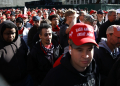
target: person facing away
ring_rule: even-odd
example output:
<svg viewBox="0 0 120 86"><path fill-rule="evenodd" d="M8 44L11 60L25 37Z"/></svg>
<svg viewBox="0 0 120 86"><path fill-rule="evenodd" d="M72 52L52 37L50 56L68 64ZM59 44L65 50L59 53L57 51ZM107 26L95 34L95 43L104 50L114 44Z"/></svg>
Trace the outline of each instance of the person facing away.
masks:
<svg viewBox="0 0 120 86"><path fill-rule="evenodd" d="M55 61L59 56L59 49L58 45L59 45L57 41L53 39L52 38L52 28L49 24L45 23L41 23L40 27L39 28L40 32L39 30L39 35L40 41L36 43L30 52L30 54L28 56L28 70L31 75L33 79L34 83L35 86L40 85L41 85L41 83L48 72L53 66L53 65Z"/></svg>
<svg viewBox="0 0 120 86"><path fill-rule="evenodd" d="M32 26L28 33L28 38L27 43L30 48L30 51L32 49L33 45L32 46L33 41L32 43L34 35L37 33L38 29L38 28L40 25L40 17L38 16L34 16L33 19L33 24L34 22L33 28Z"/></svg>
<svg viewBox="0 0 120 86"><path fill-rule="evenodd" d="M65 54L61 60L61 64L58 66L50 70L43 81L41 85L42 86L99 86L99 74L97 70L97 68L95 62L93 58L94 47L95 45L98 46L96 42L95 41L94 31L93 27L87 24L81 23L76 23L71 29L69 35L69 52Z"/></svg>
<svg viewBox="0 0 120 86"><path fill-rule="evenodd" d="M21 39L18 35L18 31L17 26L11 21L7 20L3 22L0 26L0 75L4 76L3 77L10 86L33 86L32 84L32 80L30 76L29 74L28 76L27 67L27 57L28 49L23 39Z"/></svg>
<svg viewBox="0 0 120 86"><path fill-rule="evenodd" d="M109 73L113 65L116 61L120 55L120 47L119 49L120 43L120 26L118 25L112 25L108 27L106 32L107 38L102 38L100 42L99 43L99 49L95 48L94 55L95 60L97 65L98 66L101 77L101 86L105 86L104 85L107 79Z"/></svg>

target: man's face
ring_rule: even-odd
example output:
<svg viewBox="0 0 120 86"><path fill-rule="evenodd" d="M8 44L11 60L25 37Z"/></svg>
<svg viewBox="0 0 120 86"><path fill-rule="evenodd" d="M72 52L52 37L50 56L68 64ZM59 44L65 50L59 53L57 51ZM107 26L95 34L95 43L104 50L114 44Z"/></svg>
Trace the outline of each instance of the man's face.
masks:
<svg viewBox="0 0 120 86"><path fill-rule="evenodd" d="M45 12L43 14L44 19L48 19L48 14L49 13Z"/></svg>
<svg viewBox="0 0 120 86"><path fill-rule="evenodd" d="M11 28L6 28L4 32L3 33L3 39L7 42L11 42L15 39L16 35L16 29L15 28L9 29Z"/></svg>
<svg viewBox="0 0 120 86"><path fill-rule="evenodd" d="M98 16L100 19L104 19L104 18L103 14L98 14Z"/></svg>
<svg viewBox="0 0 120 86"><path fill-rule="evenodd" d="M84 70L88 67L91 62L93 58L93 45L84 45L80 47L76 49L75 49L70 46L69 47L71 50L71 63L73 67L79 71Z"/></svg>
<svg viewBox="0 0 120 86"><path fill-rule="evenodd" d="M24 23L25 25L28 20L28 18L23 18Z"/></svg>
<svg viewBox="0 0 120 86"><path fill-rule="evenodd" d="M11 16L11 21L14 21L15 20L15 16Z"/></svg>
<svg viewBox="0 0 120 86"><path fill-rule="evenodd" d="M38 14L40 17L42 15L42 11L41 10Z"/></svg>
<svg viewBox="0 0 120 86"><path fill-rule="evenodd" d="M116 12L112 12L110 16L108 17L110 21L115 21L116 19L116 14L117 16Z"/></svg>
<svg viewBox="0 0 120 86"><path fill-rule="evenodd" d="M117 17L120 18L120 13L117 13Z"/></svg>
<svg viewBox="0 0 120 86"><path fill-rule="evenodd" d="M83 21L85 16L85 14L83 12L79 17L80 21Z"/></svg>
<svg viewBox="0 0 120 86"><path fill-rule="evenodd" d="M33 21L34 25L38 27L40 26L40 21Z"/></svg>
<svg viewBox="0 0 120 86"><path fill-rule="evenodd" d="M109 40L108 44L109 42L111 46L115 48L115 47L119 47L120 45L120 37L118 37L113 34L112 35L108 34L109 36Z"/></svg>
<svg viewBox="0 0 120 86"><path fill-rule="evenodd" d="M58 18L52 18L52 22L51 20L52 25L56 25L54 26L58 25Z"/></svg>
<svg viewBox="0 0 120 86"><path fill-rule="evenodd" d="M43 45L46 46L50 44L51 44L52 38L52 32L51 28L45 29L47 28L43 28L42 30L42 34L40 35L39 33L39 36L41 40Z"/></svg>
<svg viewBox="0 0 120 86"><path fill-rule="evenodd" d="M22 27L22 23L20 22L16 22L16 26L18 27Z"/></svg>

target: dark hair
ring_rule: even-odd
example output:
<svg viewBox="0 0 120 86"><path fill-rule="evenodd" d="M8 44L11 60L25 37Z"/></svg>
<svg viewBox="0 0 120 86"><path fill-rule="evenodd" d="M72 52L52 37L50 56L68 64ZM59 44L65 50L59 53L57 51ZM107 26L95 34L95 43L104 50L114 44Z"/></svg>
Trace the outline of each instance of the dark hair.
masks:
<svg viewBox="0 0 120 86"><path fill-rule="evenodd" d="M44 19L40 22L43 23L51 24L49 23L51 23L49 19Z"/></svg>
<svg viewBox="0 0 120 86"><path fill-rule="evenodd" d="M52 29L51 25L50 25L46 23L41 23L38 29L39 30L39 34L42 35L42 29L45 28L46 29L51 28Z"/></svg>
<svg viewBox="0 0 120 86"><path fill-rule="evenodd" d="M54 14L48 17L48 18L51 22L53 18L58 18L58 15Z"/></svg>
<svg viewBox="0 0 120 86"><path fill-rule="evenodd" d="M6 23L8 24L4 24L2 27L2 29L11 28L9 29L16 28L16 26L15 25L11 23Z"/></svg>
<svg viewBox="0 0 120 86"><path fill-rule="evenodd" d="M16 27L14 24L10 23L5 23L2 27L1 33L3 33L6 29L7 28L11 28L9 29L16 28Z"/></svg>
<svg viewBox="0 0 120 86"><path fill-rule="evenodd" d="M19 16L16 20L16 22L18 22L23 23L23 19L20 17Z"/></svg>

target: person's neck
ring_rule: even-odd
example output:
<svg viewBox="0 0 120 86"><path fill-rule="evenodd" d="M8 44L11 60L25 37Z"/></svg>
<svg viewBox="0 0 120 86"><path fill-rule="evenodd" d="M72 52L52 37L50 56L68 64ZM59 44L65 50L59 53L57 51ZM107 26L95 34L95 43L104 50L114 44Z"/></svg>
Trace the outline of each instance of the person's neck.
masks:
<svg viewBox="0 0 120 86"><path fill-rule="evenodd" d="M113 52L115 48L112 44L107 41L106 42L107 46L109 47L112 52Z"/></svg>
<svg viewBox="0 0 120 86"><path fill-rule="evenodd" d="M55 27L57 26L52 24L52 27L55 28L57 28Z"/></svg>
<svg viewBox="0 0 120 86"><path fill-rule="evenodd" d="M101 22L103 20L100 18L98 18L98 21Z"/></svg>
<svg viewBox="0 0 120 86"><path fill-rule="evenodd" d="M107 19L111 22L113 22L115 21L111 20Z"/></svg>

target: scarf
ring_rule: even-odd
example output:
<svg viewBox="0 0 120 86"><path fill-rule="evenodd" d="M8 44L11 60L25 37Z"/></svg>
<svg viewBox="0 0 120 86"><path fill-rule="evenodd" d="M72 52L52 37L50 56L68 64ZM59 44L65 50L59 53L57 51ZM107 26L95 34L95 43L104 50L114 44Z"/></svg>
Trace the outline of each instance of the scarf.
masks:
<svg viewBox="0 0 120 86"><path fill-rule="evenodd" d="M45 57L49 60L52 65L54 64L53 59L53 54L54 44L53 46L51 42L51 47L52 48L48 49L45 47L44 46L41 41L40 44L42 50L45 54L46 56Z"/></svg>

